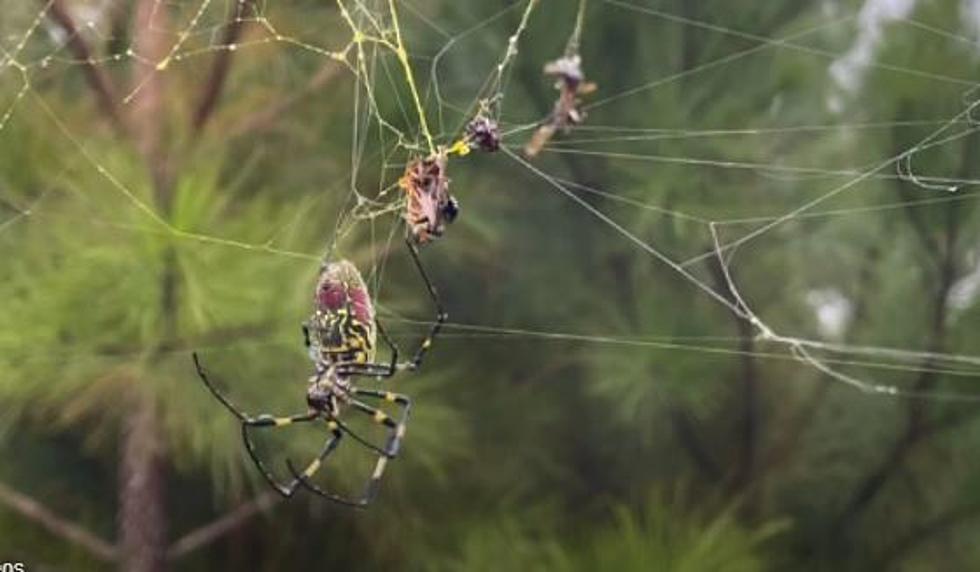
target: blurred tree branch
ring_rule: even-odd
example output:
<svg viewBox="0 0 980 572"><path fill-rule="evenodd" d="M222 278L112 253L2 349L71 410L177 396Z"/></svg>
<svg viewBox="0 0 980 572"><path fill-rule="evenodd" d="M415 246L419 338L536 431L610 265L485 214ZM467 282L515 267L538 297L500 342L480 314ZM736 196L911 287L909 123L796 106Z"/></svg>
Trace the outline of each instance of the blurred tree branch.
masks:
<svg viewBox="0 0 980 572"><path fill-rule="evenodd" d="M980 504L971 504L953 508L947 512L939 514L915 527L884 551L878 562L877 569L888 570L897 560L911 552L921 545L954 527L976 518L980 517Z"/></svg>
<svg viewBox="0 0 980 572"><path fill-rule="evenodd" d="M785 424L788 428L783 429L779 439L765 456L763 471L768 472L786 463L799 448L798 444L815 417L834 382L825 376L820 376L817 385L805 399L789 422ZM857 291L854 298L853 313L844 343L849 344L854 343L858 326L867 318L869 303L875 291L875 279L874 270L880 257L880 250L876 244L871 244L866 248L860 267Z"/></svg>
<svg viewBox="0 0 980 572"><path fill-rule="evenodd" d="M125 135L127 131L126 123L121 112L112 81L102 68L95 65L92 50L84 38L80 35L68 10L62 0L40 0L43 5L48 6L48 16L65 32L67 45L74 55L80 62L87 82L94 94L99 107L105 116L119 133Z"/></svg>
<svg viewBox="0 0 980 572"><path fill-rule="evenodd" d="M838 523L846 526L864 510L877 495L917 444L931 435L934 429L927 419L926 403L920 400L911 400L908 405L904 430L880 464L866 476L854 490L848 503L838 519ZM954 276L952 257L954 250L952 246L954 230L950 229L947 233L947 243L949 247L944 258L941 281L934 298L933 322L930 332L930 353L941 353L945 344L947 303ZM934 361L931 357L923 362L923 370L913 387L916 392L930 391L938 381ZM840 531L844 527L837 527Z"/></svg>
<svg viewBox="0 0 980 572"><path fill-rule="evenodd" d="M34 499L0 483L0 503L28 519L37 523L53 534L83 548L96 558L106 562L115 562L119 557L118 547L94 534L78 524L74 523L55 513ZM255 516L269 509L281 501L281 497L271 491L267 491L212 522L190 532L171 544L166 554L169 561L177 560L214 542L244 525Z"/></svg>
<svg viewBox="0 0 980 572"><path fill-rule="evenodd" d="M738 431L740 442L740 448L735 470L731 477L730 487L733 494L741 491L751 484L756 472L758 440L761 411L758 392L758 370L754 356L755 352L754 326L746 319L733 313L732 315L738 334L738 344L740 367L739 379L741 384L741 417L738 421ZM737 305L738 301L736 296L729 286L721 261L714 257L707 260L708 268L715 282L716 290L722 293L731 304ZM753 504L747 501L747 505Z"/></svg>
<svg viewBox="0 0 980 572"><path fill-rule="evenodd" d="M909 223L914 229L930 257L923 271L925 277L937 273L938 284L934 293L932 319L929 331L928 349L931 354L942 354L946 345L950 293L960 274L957 248L960 226L960 217L956 205L950 204L945 207L946 220L940 240L934 240L926 227L925 222L917 213L913 213L914 207L906 205ZM918 443L932 436L936 432L937 424L928 419L927 402L913 398L908 404L904 431L878 466L867 475L854 490L848 503L837 520L837 530L842 530L867 508ZM973 174L979 136L975 133L966 138L963 146L959 178L966 178ZM935 359L930 357L923 361L923 369L912 389L918 393L931 391L939 382L939 376L935 370ZM899 179L897 183L900 194L906 181Z"/></svg>
<svg viewBox="0 0 980 572"><path fill-rule="evenodd" d="M179 559L215 541L221 537L239 528L260 512L267 510L282 500L281 496L271 491L267 491L222 517L185 535L172 544L167 553L168 559L172 561Z"/></svg>
<svg viewBox="0 0 980 572"><path fill-rule="evenodd" d="M81 526L58 515L35 500L10 488L4 484L0 482L0 502L26 518L37 523L53 534L87 550L90 554L102 561L114 561L118 556L116 547L95 535Z"/></svg>
<svg viewBox="0 0 980 572"><path fill-rule="evenodd" d="M245 23L244 19L247 9L253 6L253 0L236 0L232 9L219 46L225 47L217 52L210 73L200 96L192 121L192 127L195 133L203 129L213 114L227 80L231 65L234 51L227 47L237 43L242 33Z"/></svg>
<svg viewBox="0 0 980 572"><path fill-rule="evenodd" d="M261 106L260 110L243 118L228 131L227 138L235 138L243 135L247 135L267 129L290 109L314 92L326 85L343 69L341 65L333 60L329 60L320 67L303 88L285 97L268 102Z"/></svg>
<svg viewBox="0 0 980 572"><path fill-rule="evenodd" d="M711 454L704 445L703 441L699 436L697 429L697 421L686 408L678 404L672 404L669 408L671 424L679 442L692 459L704 478L713 484L722 478L722 471Z"/></svg>

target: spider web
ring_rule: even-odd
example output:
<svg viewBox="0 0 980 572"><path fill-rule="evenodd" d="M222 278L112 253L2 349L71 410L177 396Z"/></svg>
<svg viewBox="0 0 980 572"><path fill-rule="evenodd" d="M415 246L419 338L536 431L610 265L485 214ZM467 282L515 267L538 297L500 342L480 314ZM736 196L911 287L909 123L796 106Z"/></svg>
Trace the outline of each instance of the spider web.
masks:
<svg viewBox="0 0 980 572"><path fill-rule="evenodd" d="M589 120L547 145L542 157L581 160L602 156L617 168L632 169L635 165L745 172L775 184L804 182L816 188L812 196L776 213L767 208L754 213L701 213L636 199L623 189L592 187L559 174L552 163L523 158L519 147L540 124L541 117L513 117L506 107L516 91L509 80L518 65L538 70L544 62L521 60L521 43L554 8L537 0L519 1L487 15L465 6L457 10L474 12L469 28L448 31L420 5L403 0L338 0L338 27L330 42L296 24L280 22L275 3L237 2L241 14L230 23L227 17L237 3L209 0L155 3L155 9L173 11L172 25L158 31L169 44L162 59L149 59L131 44L112 53L79 59L70 49L74 36L111 43L110 1L74 4L75 31L57 26L53 12L60 4L50 0L39 7L8 3L0 29L0 139L13 137L10 125L20 115L44 119L56 125L67 152L96 172L118 202L136 207L143 220L98 220L133 234L164 234L182 241L245 251L252 256L296 261L312 268L322 260L356 250L359 240L372 244L364 269L385 319L419 330L430 322L407 317L385 304L384 288L402 287L385 281L385 265L399 230L404 203L396 181L408 160L456 145L468 120L481 110L500 122L504 134L502 151L517 174L540 182L534 193L556 193L646 256L650 265L665 265L700 295L751 325L764 350L740 351L735 338L723 336L642 337L561 331L546 326L449 322L449 334L477 341L485 338L544 339L627 348L720 355L750 355L760 360L796 361L848 387L865 393L925 400L980 402L980 393L939 390L918 391L847 373L850 365L881 372L930 372L973 379L980 373L980 356L833 342L799 336L759 315L734 272L740 253L767 239L782 239L788 227L805 234L803 222L836 218L883 216L900 209L977 200L976 180L916 173L915 158L977 132L973 117L977 105L974 80L872 61L866 67L917 81L932 81L962 89L965 103L955 114L931 119L910 118L899 121L775 126L733 126L700 130L657 126L602 124L603 111L630 98L645 96L674 83L724 70L764 52L783 51L832 65L844 56L806 43L814 35L852 25L861 13L835 14L783 37L767 37L655 9L637 0L582 0L568 24L566 51L575 53L589 42L589 16L597 11L617 11L748 43L747 47L677 73L638 79L635 85L614 91L600 87L600 95L585 105ZM295 250L281 237L308 223L305 211L297 211L264 242L252 242L186 229L170 222L130 181L117 162L93 152L99 134L79 131L48 102L46 86L133 62L143 64L143 77L117 99L124 109L136 101L154 76L173 76L223 52L236 52L236 57L255 57L266 49L286 59L305 57L337 68L353 80L348 178L310 193L345 197L330 229L321 229L322 252ZM841 131L859 132L911 128L929 128L928 134L895 154L848 168L785 164L776 156L771 162L645 152L647 144L795 135L815 137ZM678 254L666 251L590 202L590 195L692 224L711 239L706 249ZM45 225L46 210L56 206L52 190L18 191L0 188L0 234L22 226ZM899 179L915 184L923 196L911 201L835 206L859 193L869 181ZM894 20L912 30L975 46L975 40L903 16ZM452 76L444 64L451 57L474 61L480 81ZM712 284L696 268L706 261L715 261L723 273L721 284ZM473 46L508 19L518 22L490 46ZM237 23L248 27L239 42L222 43L223 32ZM601 62L583 61L586 72ZM311 72L293 70L313 82ZM396 114L383 100L394 99Z"/></svg>

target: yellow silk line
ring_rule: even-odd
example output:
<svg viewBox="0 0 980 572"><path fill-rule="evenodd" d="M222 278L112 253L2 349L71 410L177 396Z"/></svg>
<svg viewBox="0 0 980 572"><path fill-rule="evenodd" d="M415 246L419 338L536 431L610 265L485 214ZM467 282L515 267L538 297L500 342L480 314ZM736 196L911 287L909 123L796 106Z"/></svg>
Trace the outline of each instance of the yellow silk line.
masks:
<svg viewBox="0 0 980 572"><path fill-rule="evenodd" d="M422 105L411 65L408 59L408 55L404 45L400 28L395 0L389 0L389 4L396 38L396 53L405 71L407 82L409 86L420 122L421 129L427 141L430 154L436 154L436 149L433 138L430 131L424 109Z"/></svg>

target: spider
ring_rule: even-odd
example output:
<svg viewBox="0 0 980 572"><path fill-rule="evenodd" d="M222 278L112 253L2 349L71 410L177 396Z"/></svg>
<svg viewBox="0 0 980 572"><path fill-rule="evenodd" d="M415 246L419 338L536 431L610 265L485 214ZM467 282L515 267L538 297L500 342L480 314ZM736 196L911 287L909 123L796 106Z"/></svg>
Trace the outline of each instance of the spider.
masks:
<svg viewBox="0 0 980 572"><path fill-rule="evenodd" d="M581 58L578 54L565 56L547 64L544 68L544 75L557 77L556 87L559 91L559 97L550 116L545 123L541 125L525 148L525 152L528 156L535 157L559 129L566 132L573 126L580 124L585 118L585 114L579 107L580 103L579 96L594 92L597 88L595 83L586 82L581 67Z"/></svg>
<svg viewBox="0 0 980 572"><path fill-rule="evenodd" d="M446 225L453 222L459 214L459 204L449 192L449 180L446 175L448 153L443 149L425 159L418 158L408 163L404 174L399 181L399 186L406 192L406 205L404 218L408 227L408 233L410 240L419 245L425 245L434 239L442 236Z"/></svg>
<svg viewBox="0 0 980 572"><path fill-rule="evenodd" d="M398 455L411 408L411 399L403 394L360 388L354 382L356 377L389 378L402 370L417 370L446 318L435 291L422 266L414 245L408 242L412 257L438 311L437 319L410 361L399 363L397 347L377 319L365 282L355 266L346 260L325 263L320 270L314 296L314 312L302 328L305 344L314 366L306 392L307 412L285 417L276 417L266 414L251 416L241 411L211 382L196 352L193 358L199 376L209 390L241 423L242 438L247 452L260 473L273 488L285 497L290 497L301 487L332 501L356 507L365 507L375 498L388 461ZM253 428L271 428L325 420L330 435L320 452L300 473L289 459L285 464L294 478L287 484L279 483L257 454L249 432ZM350 499L327 491L310 481L345 436L349 436L378 455L374 470L360 498ZM341 417L348 409L367 415L386 429L385 447L378 447L351 430ZM365 403L361 398L382 400L400 406L400 414L397 420L382 411ZM387 363L376 363L376 338L379 334L392 353Z"/></svg>

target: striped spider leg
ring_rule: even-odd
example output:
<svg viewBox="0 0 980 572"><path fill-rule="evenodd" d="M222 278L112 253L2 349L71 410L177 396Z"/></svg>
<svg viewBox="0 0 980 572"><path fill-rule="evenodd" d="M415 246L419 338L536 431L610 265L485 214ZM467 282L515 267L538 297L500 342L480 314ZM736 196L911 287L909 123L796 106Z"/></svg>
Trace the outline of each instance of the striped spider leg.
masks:
<svg viewBox="0 0 980 572"><path fill-rule="evenodd" d="M431 340L431 334L410 362L399 364L397 347L375 317L374 308L362 277L354 265L344 260L324 264L321 268L314 297L314 312L303 328L305 342L315 369L307 388L307 412L286 417L264 414L252 417L236 407L211 381L195 352L193 356L198 375L212 394L240 421L243 441L247 452L262 476L280 494L289 498L302 486L333 501L354 506L365 506L373 499L388 459L395 458L400 448L410 408L410 399L403 395L357 388L353 383L354 379L364 377L379 379L390 378L401 370L416 369ZM319 453L300 475L289 461L286 463L295 478L287 483L280 483L258 455L250 434L250 429L279 427L318 421L326 421L330 435ZM346 435L379 456L372 478L361 498L352 500L325 491L309 481ZM378 447L352 430L340 417L346 409L361 412L388 430L384 447ZM356 397L381 398L399 405L402 410L397 422L381 410L363 403ZM374 362L376 338L379 333L391 351L390 361L383 363Z"/></svg>
<svg viewBox="0 0 980 572"><path fill-rule="evenodd" d="M406 245L411 255L413 261L422 279L431 300L436 310L436 318L425 337L410 360L399 367L410 370L416 370L420 367L423 360L448 318L448 314L444 309L433 284L421 261L418 249L409 236L406 240Z"/></svg>
<svg viewBox="0 0 980 572"><path fill-rule="evenodd" d="M363 508L372 502L377 495L382 477L389 460L395 458L399 453L401 441L404 437L411 408L411 399L404 395L389 392L351 387L350 395L354 396L375 398L395 403L401 407L401 413L397 421L379 409L372 407L357 399L351 398L348 403L354 409L370 416L374 422L385 426L387 430L387 437L384 449L378 456L374 469L359 498L349 499L327 491L310 480L321 467L323 457L319 457L310 463L303 471L299 472L291 461L287 459L287 466L293 477L293 481L309 491L332 501L351 506ZM335 418L328 423L340 423Z"/></svg>
<svg viewBox="0 0 980 572"><path fill-rule="evenodd" d="M397 456L409 416L411 403L407 396L388 392L363 389L351 386L349 377L358 376L380 377L378 371L387 371L389 377L395 370L392 364L353 364L366 368L364 373L349 372L342 378L333 369L323 373L320 380L315 375L308 391L309 412L281 417L265 414L250 416L239 409L212 383L196 352L193 357L198 374L209 390L241 423L242 438L248 455L260 473L272 488L288 499L300 486L328 499L345 505L366 507L376 495L381 477L388 460ZM277 428L299 423L313 422L318 420L326 421L330 435L319 453L299 475L290 459L285 462L294 478L286 484L280 483L259 456L250 434L250 428ZM355 501L323 490L309 480L322 466L327 457L336 449L346 434L378 455L375 469L362 497ZM340 419L341 409L346 406L369 416L374 422L387 427L387 441L382 449L359 435ZM380 398L401 405L401 414L396 421L389 415L354 398L356 396ZM342 390L338 386L347 384L347 388Z"/></svg>

